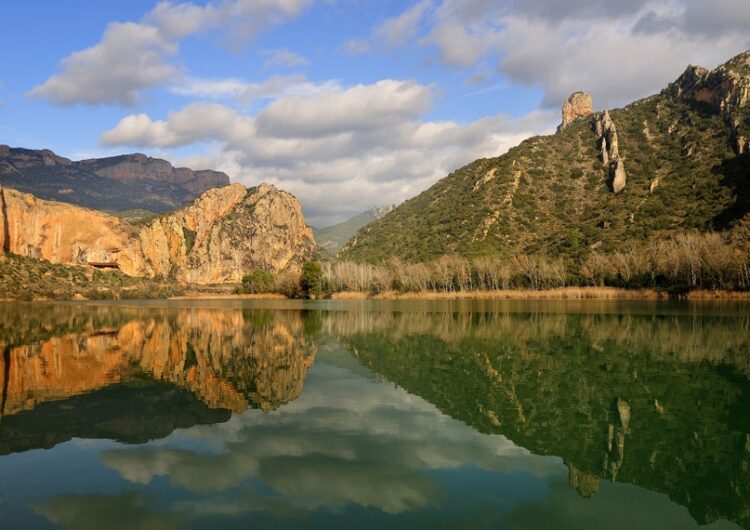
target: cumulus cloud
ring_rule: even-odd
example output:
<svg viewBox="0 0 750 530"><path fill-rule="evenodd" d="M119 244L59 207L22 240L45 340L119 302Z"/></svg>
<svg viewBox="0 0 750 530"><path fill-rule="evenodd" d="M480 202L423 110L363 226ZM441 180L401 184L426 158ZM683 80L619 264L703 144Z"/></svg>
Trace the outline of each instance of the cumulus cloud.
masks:
<svg viewBox="0 0 750 530"><path fill-rule="evenodd" d="M310 0L228 0L221 3L201 6L188 2L183 3L161 2L138 23L114 23L109 25L100 42L89 48L75 52L61 61L60 71L30 91L29 96L45 99L54 104L65 106L77 104L115 104L135 106L144 90L173 81L181 72L168 62L176 52L182 39L211 29L222 29L228 44L238 46L253 40L263 29L299 14Z"/></svg>
<svg viewBox="0 0 750 530"><path fill-rule="evenodd" d="M79 103L93 104L112 103L128 106L135 105L142 90L165 83L176 76L178 71L166 61L176 50L174 43L165 40L157 28L136 23L110 24L101 41L96 46L74 53L62 60L60 73L53 76L30 92L31 96L44 98L57 105L67 106Z"/></svg>
<svg viewBox="0 0 750 530"><path fill-rule="evenodd" d="M452 170L479 157L496 156L531 134L552 130L557 117L543 112L534 112L522 118L512 119L506 116L491 116L468 123L424 120L435 96L435 88L412 81L384 80L372 84L338 88L300 96L279 97L255 114L245 114L226 104L199 102L170 113L162 121L140 113L128 116L100 137L103 145L163 148L177 147L199 142L211 142L216 150L179 162L222 170L249 186L265 180L296 194L301 200L307 216L314 225L321 225L353 215L377 205L397 203L421 191Z"/></svg>
<svg viewBox="0 0 750 530"><path fill-rule="evenodd" d="M598 0L519 0L515 2L498 2L491 0L444 0L426 17L424 33L407 40L406 46L414 42L435 49L440 62L449 67L467 71L472 82L483 77L489 84L493 80L481 74L488 63L496 65L497 73L513 82L541 87L544 91L543 105L548 108L556 107L573 91L582 89L593 93L595 103L601 107L617 106L654 93L671 81L689 64L701 63L710 68L750 47L750 13L744 0L718 0L714 2L699 0L635 0L631 2L602 2ZM394 20L409 18L416 4Z"/></svg>

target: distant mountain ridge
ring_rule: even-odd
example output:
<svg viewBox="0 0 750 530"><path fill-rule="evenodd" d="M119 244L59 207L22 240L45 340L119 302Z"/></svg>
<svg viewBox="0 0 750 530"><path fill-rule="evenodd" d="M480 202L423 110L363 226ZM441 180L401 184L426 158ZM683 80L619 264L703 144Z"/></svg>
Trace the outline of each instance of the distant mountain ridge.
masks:
<svg viewBox="0 0 750 530"><path fill-rule="evenodd" d="M574 94L563 109L563 124L556 135L531 137L501 156L472 162L365 227L342 248L339 256L348 260L377 263L394 256L410 262L429 261L451 253L470 258L487 257L506 258L521 254L558 258L580 264L593 251L609 253L630 245L689 231L724 231L737 225L750 211L750 51L746 51L712 71L692 65L662 92L619 109L594 113L585 93Z"/></svg>
<svg viewBox="0 0 750 530"><path fill-rule="evenodd" d="M120 212L137 209L160 213L177 209L187 205L207 190L228 185L230 181L226 173L210 170L192 170L188 168L177 168L167 161L137 153L104 158L75 161L59 156L49 150L34 150L0 145L0 181L4 185L36 196L43 199L67 202L94 209L112 212Z"/></svg>
<svg viewBox="0 0 750 530"><path fill-rule="evenodd" d="M320 229L314 229L315 238L318 243L319 247L332 253L338 252L342 245L354 236L361 228L374 221L381 218L393 210L395 206L376 207L357 215L341 223Z"/></svg>

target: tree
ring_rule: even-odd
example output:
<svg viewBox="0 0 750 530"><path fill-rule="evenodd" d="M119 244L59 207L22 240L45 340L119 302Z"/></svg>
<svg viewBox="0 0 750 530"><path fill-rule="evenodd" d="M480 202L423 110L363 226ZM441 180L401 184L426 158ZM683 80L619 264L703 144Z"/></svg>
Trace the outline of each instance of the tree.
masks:
<svg viewBox="0 0 750 530"><path fill-rule="evenodd" d="M325 291L325 283L321 263L317 261L309 261L303 264L301 283L301 290L304 297L309 298L318 298L322 296Z"/></svg>

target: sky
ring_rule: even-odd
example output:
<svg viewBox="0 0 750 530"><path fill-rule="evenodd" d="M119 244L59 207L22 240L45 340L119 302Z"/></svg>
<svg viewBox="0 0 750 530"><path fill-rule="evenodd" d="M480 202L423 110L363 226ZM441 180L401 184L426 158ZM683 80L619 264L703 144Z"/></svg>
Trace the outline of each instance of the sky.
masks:
<svg viewBox="0 0 750 530"><path fill-rule="evenodd" d="M217 169L249 187L265 181L297 195L312 226L325 227L373 207L401 203L459 167L478 158L497 156L530 135L552 133L560 119L560 105L569 94L580 89L592 94L596 110L617 107L660 91L691 63L713 68L750 47L750 0L424 0L249 0L100 2L92 0L3 0L0 72L0 144L30 148L47 148L74 160L138 151L196 169Z"/></svg>

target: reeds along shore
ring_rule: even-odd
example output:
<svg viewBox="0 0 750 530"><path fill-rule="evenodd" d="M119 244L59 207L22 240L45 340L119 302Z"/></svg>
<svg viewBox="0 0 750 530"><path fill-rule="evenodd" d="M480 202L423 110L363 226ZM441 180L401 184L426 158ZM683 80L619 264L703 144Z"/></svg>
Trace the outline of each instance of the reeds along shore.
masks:
<svg viewBox="0 0 750 530"><path fill-rule="evenodd" d="M555 297L562 298L596 298L625 297L654 298L672 296L686 296L691 292L702 297L739 297L736 293L750 290L750 260L747 249L717 233L699 234L688 233L666 240L658 240L609 253L594 251L579 265L564 259L522 254L509 259L493 258L469 259L454 255L443 256L428 263L405 263L395 257L380 265L367 264L342 261L323 264L317 291L330 293L359 292L385 296L389 293L418 293L420 297L426 297L426 293L454 297L459 293L471 293L475 297L489 292L493 298Z"/></svg>

